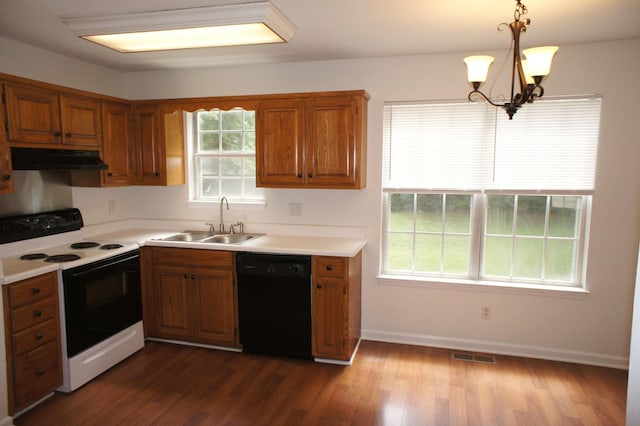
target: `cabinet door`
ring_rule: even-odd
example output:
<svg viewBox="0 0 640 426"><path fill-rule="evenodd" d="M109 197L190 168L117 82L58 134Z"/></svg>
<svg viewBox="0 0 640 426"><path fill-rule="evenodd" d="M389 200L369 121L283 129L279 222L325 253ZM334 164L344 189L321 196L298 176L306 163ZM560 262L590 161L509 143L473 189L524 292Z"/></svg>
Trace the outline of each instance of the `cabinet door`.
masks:
<svg viewBox="0 0 640 426"><path fill-rule="evenodd" d="M133 181L131 160L132 156L131 145L131 131L130 127L131 117L131 110L130 106L126 104L110 103L102 103L102 110L103 140L103 158L109 168L103 172L103 182L107 185L111 186L120 185L129 185Z"/></svg>
<svg viewBox="0 0 640 426"><path fill-rule="evenodd" d="M62 143L62 134L58 94L52 91L35 87L10 84L5 84L5 91L8 122L8 140L12 143L37 144L50 144L54 145Z"/></svg>
<svg viewBox="0 0 640 426"><path fill-rule="evenodd" d="M348 359L346 336L347 330L347 302L346 285L343 279L321 276L316 278L312 291L312 306L313 310L312 321L312 352L315 357L338 359Z"/></svg>
<svg viewBox="0 0 640 426"><path fill-rule="evenodd" d="M136 129L134 147L135 175L137 184L148 185L162 185L164 181L162 174L164 174L162 158L165 156L162 148L162 130L159 107L156 105L145 105L137 108L135 113Z"/></svg>
<svg viewBox="0 0 640 426"><path fill-rule="evenodd" d="M306 164L308 186L331 187L349 187L354 185L356 181L356 148L355 125L356 107L351 97L328 97L308 100L306 104L307 117L306 146L307 151Z"/></svg>
<svg viewBox="0 0 640 426"><path fill-rule="evenodd" d="M305 180L304 157L304 102L293 100L278 100L274 101L261 102L258 107L256 127L256 158L257 186L284 187L292 187L304 185Z"/></svg>
<svg viewBox="0 0 640 426"><path fill-rule="evenodd" d="M186 267L170 265L155 264L154 279L154 291L153 298L155 302L155 308L153 329L148 330L151 335L170 338L188 337L191 333L193 310L190 304L189 292L193 282L190 272Z"/></svg>
<svg viewBox="0 0 640 426"><path fill-rule="evenodd" d="M204 342L223 344L235 344L235 319L233 273L229 271L195 267L193 272L196 277L194 306L198 306L198 324L196 328L196 337Z"/></svg>
<svg viewBox="0 0 640 426"><path fill-rule="evenodd" d="M8 144L4 142L0 138L0 194L8 193L13 192L12 165L11 165L10 148Z"/></svg>
<svg viewBox="0 0 640 426"><path fill-rule="evenodd" d="M62 121L62 129L63 133L62 141L64 145L83 147L94 147L99 148L102 144L102 138L100 108L100 104L98 100L83 97L67 95L60 95L60 105Z"/></svg>

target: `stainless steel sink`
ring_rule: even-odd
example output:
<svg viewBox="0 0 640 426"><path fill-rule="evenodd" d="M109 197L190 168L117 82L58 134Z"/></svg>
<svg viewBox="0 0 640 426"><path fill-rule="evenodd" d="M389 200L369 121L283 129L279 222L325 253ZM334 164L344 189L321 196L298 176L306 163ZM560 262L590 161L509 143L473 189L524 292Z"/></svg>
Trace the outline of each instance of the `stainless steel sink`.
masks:
<svg viewBox="0 0 640 426"><path fill-rule="evenodd" d="M208 232L200 231L184 231L159 239L162 241L187 242L215 243L222 244L241 244L245 242L258 237L262 235L258 234L212 234Z"/></svg>
<svg viewBox="0 0 640 426"><path fill-rule="evenodd" d="M194 231L186 231L177 233L167 237L160 239L163 241L169 241L192 242L199 242L212 237L214 235L208 232Z"/></svg>

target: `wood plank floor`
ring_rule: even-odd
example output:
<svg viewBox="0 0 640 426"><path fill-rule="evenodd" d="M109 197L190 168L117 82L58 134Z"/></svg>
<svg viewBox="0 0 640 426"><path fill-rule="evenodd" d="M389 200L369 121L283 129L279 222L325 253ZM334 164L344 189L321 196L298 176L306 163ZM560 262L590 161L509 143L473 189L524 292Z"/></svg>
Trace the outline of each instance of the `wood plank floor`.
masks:
<svg viewBox="0 0 640 426"><path fill-rule="evenodd" d="M258 356L148 341L143 350L70 395L58 394L14 420L17 426L44 425L372 425L624 425L626 404L627 371L515 357L496 356L497 364L490 364L453 360L449 350L363 341L353 366L346 367L301 361Z"/></svg>

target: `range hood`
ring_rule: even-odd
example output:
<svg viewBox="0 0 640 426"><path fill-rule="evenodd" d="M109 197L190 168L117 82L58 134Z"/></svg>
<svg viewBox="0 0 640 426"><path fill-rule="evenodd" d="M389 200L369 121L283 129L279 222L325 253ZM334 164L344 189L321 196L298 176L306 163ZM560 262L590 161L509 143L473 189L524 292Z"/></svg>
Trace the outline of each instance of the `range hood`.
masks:
<svg viewBox="0 0 640 426"><path fill-rule="evenodd" d="M102 161L97 150L77 150L55 149L31 148L11 147L11 154L13 170L59 170L63 171L86 170L105 170L109 166Z"/></svg>

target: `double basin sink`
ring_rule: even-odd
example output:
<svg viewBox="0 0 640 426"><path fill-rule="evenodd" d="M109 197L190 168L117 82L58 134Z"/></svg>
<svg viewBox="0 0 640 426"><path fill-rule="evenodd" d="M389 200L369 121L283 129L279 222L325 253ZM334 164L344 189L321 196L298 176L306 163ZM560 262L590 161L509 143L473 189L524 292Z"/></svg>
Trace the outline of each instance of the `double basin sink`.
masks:
<svg viewBox="0 0 640 426"><path fill-rule="evenodd" d="M203 231L183 231L157 240L163 241L186 242L208 243L225 244L241 244L261 236L260 234L214 234Z"/></svg>

